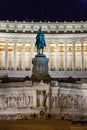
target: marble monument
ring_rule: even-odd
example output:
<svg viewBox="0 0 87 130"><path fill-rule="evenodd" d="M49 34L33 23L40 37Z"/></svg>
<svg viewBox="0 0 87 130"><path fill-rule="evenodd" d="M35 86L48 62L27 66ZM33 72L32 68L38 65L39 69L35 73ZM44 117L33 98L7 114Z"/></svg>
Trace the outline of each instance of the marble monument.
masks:
<svg viewBox="0 0 87 130"><path fill-rule="evenodd" d="M0 83L0 119L23 119L25 116L26 114L27 119L31 119L31 115L35 114L39 116L43 115L42 114L46 115L49 113L53 115L55 114L57 116L62 113L67 114L72 116L74 115L87 116L87 84L85 83L72 83L66 82L68 83L59 82L56 80L51 81L51 79L48 72L48 62L49 60L43 53L44 48L46 45L44 37L44 35L42 32L41 27L36 37L37 55L32 60L33 67L32 71L32 75L30 80L28 79L22 82L14 82L4 83ZM43 82L47 80L47 78L49 82ZM39 81L41 82L36 82Z"/></svg>
<svg viewBox="0 0 87 130"><path fill-rule="evenodd" d="M33 68L32 69L32 76L31 77L33 81L33 79L40 80L46 80L44 81L50 80L50 77L48 73L48 65L49 59L45 57L47 56L44 54L43 53L44 47L46 46L45 37L40 27L38 33L36 37L36 41L35 46L37 46L37 55L34 56L36 57L32 59Z"/></svg>

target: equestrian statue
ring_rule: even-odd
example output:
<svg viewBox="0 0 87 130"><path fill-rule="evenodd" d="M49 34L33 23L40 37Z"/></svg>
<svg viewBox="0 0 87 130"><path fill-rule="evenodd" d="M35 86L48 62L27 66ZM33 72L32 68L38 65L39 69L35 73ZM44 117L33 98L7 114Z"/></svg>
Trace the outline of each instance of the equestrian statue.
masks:
<svg viewBox="0 0 87 130"><path fill-rule="evenodd" d="M42 52L43 55L43 51L45 46L46 46L45 38L43 33L41 29L41 27L39 28L37 36L36 36L36 43L35 43L35 46L37 46L37 52L38 54L41 54L41 52ZM41 51L42 50L42 51Z"/></svg>

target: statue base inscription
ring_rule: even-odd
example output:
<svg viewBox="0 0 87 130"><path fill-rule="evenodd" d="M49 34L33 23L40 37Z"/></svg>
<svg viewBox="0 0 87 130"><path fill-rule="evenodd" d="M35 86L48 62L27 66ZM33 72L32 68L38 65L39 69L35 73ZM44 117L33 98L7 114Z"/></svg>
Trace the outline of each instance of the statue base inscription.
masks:
<svg viewBox="0 0 87 130"><path fill-rule="evenodd" d="M48 73L48 63L49 59L45 57L47 56L43 54L38 54L35 56L36 57L32 59L32 62L33 66L31 79L34 81L36 80L39 81L41 80L46 81L50 81L50 77Z"/></svg>

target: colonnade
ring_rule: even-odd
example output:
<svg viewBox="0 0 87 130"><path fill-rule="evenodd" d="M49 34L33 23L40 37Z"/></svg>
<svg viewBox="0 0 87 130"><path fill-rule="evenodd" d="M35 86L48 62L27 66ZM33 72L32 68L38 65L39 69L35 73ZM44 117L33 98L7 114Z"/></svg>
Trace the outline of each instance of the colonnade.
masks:
<svg viewBox="0 0 87 130"><path fill-rule="evenodd" d="M65 41L61 42L53 42L53 44L50 40L47 44L46 48L44 49L44 53L49 59L49 69L52 71L76 71L87 70L87 41L73 41L69 42ZM32 59L37 53L37 51L34 43L28 42L16 42L12 41L14 42L0 42L0 70L8 70L12 71L13 70L24 71L28 71L32 70Z"/></svg>

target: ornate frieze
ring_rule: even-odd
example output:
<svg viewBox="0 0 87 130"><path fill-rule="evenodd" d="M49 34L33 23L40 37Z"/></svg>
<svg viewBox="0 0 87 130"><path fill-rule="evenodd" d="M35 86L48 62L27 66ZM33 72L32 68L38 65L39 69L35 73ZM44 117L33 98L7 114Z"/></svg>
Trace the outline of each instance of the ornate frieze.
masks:
<svg viewBox="0 0 87 130"><path fill-rule="evenodd" d="M20 113L24 113L28 112L29 114L34 113L38 113L42 110L48 112L54 113L54 112L58 114L59 113L64 112L62 113L75 114L86 114L87 112L87 84L81 84L63 83L58 83L58 81L52 81L51 84L47 84L42 81L40 83L34 82L33 86L32 84L31 86L30 83L32 81L26 81L26 82L18 84L13 83L11 84L8 83L8 87L6 84L0 84L0 116L2 113L2 115L6 113L7 114L6 112L10 113L15 114L19 112L20 110Z"/></svg>
<svg viewBox="0 0 87 130"><path fill-rule="evenodd" d="M56 33L66 33L70 32L73 33L80 32L78 33L87 32L87 24L86 20L84 23L84 21L78 22L35 22L31 21L33 22L29 22L23 21L24 22L10 21L0 21L0 31L3 32L3 31L6 32L13 32L15 33L20 32L25 33L29 32L33 33L38 31L38 28L41 26L42 27L44 32L49 33L55 32Z"/></svg>

